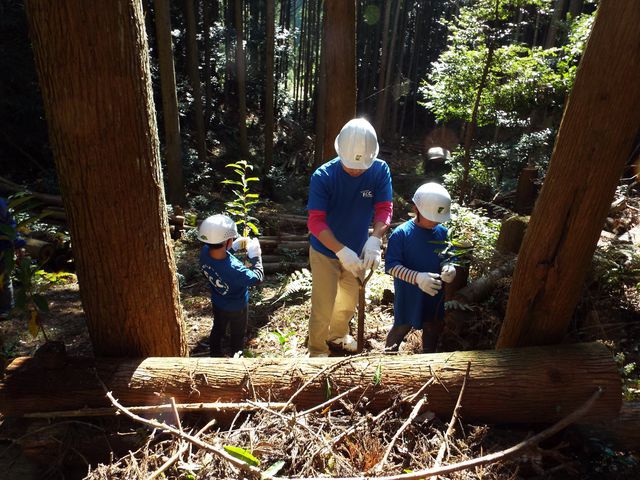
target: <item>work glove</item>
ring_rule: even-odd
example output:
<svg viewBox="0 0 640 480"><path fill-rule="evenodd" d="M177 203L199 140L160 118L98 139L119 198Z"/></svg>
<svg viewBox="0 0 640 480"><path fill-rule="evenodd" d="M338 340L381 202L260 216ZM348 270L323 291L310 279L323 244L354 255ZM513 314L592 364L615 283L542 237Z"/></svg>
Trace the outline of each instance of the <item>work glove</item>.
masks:
<svg viewBox="0 0 640 480"><path fill-rule="evenodd" d="M446 264L442 266L440 277L443 282L450 283L453 281L456 275L456 269L454 265L450 264Z"/></svg>
<svg viewBox="0 0 640 480"><path fill-rule="evenodd" d="M232 244L232 248L234 251L238 251L246 248L247 244L250 239L247 237L239 237L234 240Z"/></svg>
<svg viewBox="0 0 640 480"><path fill-rule="evenodd" d="M247 254L248 258L253 258L260 257L262 252L261 253L261 248L259 240L257 238L253 238L248 240L247 245Z"/></svg>
<svg viewBox="0 0 640 480"><path fill-rule="evenodd" d="M346 270L350 272L356 277L361 276L364 271L364 265L362 261L355 252L348 247L344 246L341 250L339 250L336 254L342 265Z"/></svg>
<svg viewBox="0 0 640 480"><path fill-rule="evenodd" d="M381 261L381 250L382 240L377 237L372 235L368 239L363 247L361 256L363 257L364 269L365 271L369 269L376 269Z"/></svg>
<svg viewBox="0 0 640 480"><path fill-rule="evenodd" d="M442 283L438 274L427 272L420 272L416 278L416 282L419 288L424 292L431 296L435 296L442 287Z"/></svg>

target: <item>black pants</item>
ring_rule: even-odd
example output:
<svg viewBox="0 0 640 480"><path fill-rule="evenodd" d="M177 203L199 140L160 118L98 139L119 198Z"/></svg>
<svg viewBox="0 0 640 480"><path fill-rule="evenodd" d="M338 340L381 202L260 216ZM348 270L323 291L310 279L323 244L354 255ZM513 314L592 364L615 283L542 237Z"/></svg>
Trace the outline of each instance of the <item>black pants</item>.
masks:
<svg viewBox="0 0 640 480"><path fill-rule="evenodd" d="M423 322L422 336L423 353L434 353L436 350L440 336L444 327L444 319ZM391 351L398 351L400 345L406 336L410 331L412 327L411 325L393 325L389 332L385 344L385 349Z"/></svg>
<svg viewBox="0 0 640 480"><path fill-rule="evenodd" d="M248 311L247 307L239 311L227 311L217 308L214 304L213 309L213 325L209 339L210 347L210 356L214 357L218 357L222 356L222 348L221 344L226 332L228 325L230 330L230 343L232 354L243 350L248 318Z"/></svg>

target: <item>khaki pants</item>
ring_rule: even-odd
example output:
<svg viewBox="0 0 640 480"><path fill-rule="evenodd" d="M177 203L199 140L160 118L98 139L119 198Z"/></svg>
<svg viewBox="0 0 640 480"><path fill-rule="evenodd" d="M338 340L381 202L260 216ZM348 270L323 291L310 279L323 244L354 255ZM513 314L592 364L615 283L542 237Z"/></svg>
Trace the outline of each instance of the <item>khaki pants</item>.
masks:
<svg viewBox="0 0 640 480"><path fill-rule="evenodd" d="M309 251L309 256L312 275L312 286L311 311L309 323L309 329L308 350L310 355L327 354L329 350L326 342L343 336L349 333L349 322L353 315L357 306L359 285L356 277L342 267L339 260L330 258L318 252L312 246Z"/></svg>

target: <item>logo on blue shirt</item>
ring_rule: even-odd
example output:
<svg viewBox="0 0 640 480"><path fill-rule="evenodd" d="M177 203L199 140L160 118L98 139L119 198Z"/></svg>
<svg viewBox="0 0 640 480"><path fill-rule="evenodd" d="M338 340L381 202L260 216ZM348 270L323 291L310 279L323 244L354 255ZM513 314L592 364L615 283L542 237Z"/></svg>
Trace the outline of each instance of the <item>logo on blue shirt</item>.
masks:
<svg viewBox="0 0 640 480"><path fill-rule="evenodd" d="M363 198L373 198L373 192L370 190L363 190L360 192Z"/></svg>

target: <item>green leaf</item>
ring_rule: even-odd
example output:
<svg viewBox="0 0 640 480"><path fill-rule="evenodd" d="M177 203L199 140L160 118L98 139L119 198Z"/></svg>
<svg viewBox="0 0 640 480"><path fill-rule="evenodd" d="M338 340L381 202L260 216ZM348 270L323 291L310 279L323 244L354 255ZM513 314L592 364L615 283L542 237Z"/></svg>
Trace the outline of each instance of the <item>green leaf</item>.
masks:
<svg viewBox="0 0 640 480"><path fill-rule="evenodd" d="M271 479L272 478L279 473L284 466L286 461L280 460L274 463L261 474L261 478L265 480L267 479Z"/></svg>
<svg viewBox="0 0 640 480"><path fill-rule="evenodd" d="M239 459L250 465L255 466L259 466L261 462L248 451L239 447L233 446L224 446L224 450L228 453L234 457Z"/></svg>
<svg viewBox="0 0 640 480"><path fill-rule="evenodd" d="M374 385L379 385L381 384L382 372L382 363L381 360L377 367L375 372L373 381Z"/></svg>
<svg viewBox="0 0 640 480"><path fill-rule="evenodd" d="M331 398L333 395L331 386L330 382L328 378L326 378L325 381L325 397L327 400Z"/></svg>
<svg viewBox="0 0 640 480"><path fill-rule="evenodd" d="M247 193L246 196L248 198L259 198L259 194L253 193Z"/></svg>
<svg viewBox="0 0 640 480"><path fill-rule="evenodd" d="M227 168L243 168L243 166L237 163L231 163L224 166Z"/></svg>
<svg viewBox="0 0 640 480"><path fill-rule="evenodd" d="M245 182L255 181L259 181L259 178L257 177L250 177L245 179L247 181Z"/></svg>
<svg viewBox="0 0 640 480"><path fill-rule="evenodd" d="M256 236L259 235L259 230L257 226L252 222L247 221L246 224L250 229Z"/></svg>
<svg viewBox="0 0 640 480"><path fill-rule="evenodd" d="M242 186L244 186L245 185L241 182L236 180L226 179L221 182L221 183L226 184Z"/></svg>

